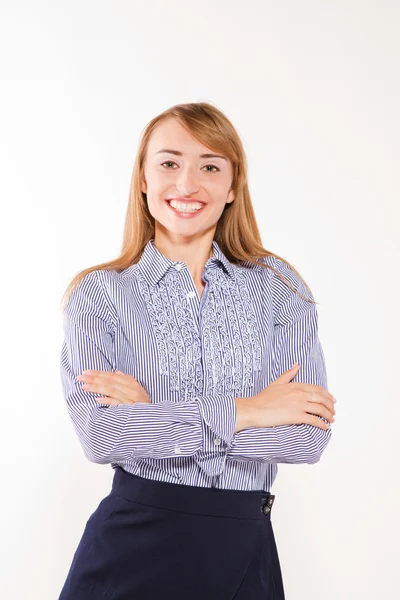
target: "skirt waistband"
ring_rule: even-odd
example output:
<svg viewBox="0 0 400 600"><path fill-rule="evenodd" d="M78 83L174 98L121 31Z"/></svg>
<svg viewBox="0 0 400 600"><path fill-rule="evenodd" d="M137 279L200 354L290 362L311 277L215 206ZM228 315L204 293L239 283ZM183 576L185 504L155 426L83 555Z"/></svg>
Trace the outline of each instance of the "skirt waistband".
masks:
<svg viewBox="0 0 400 600"><path fill-rule="evenodd" d="M155 507L182 512L214 516L249 519L264 519L269 518L275 496L268 492L262 490L254 491L230 490L185 485L148 479L131 474L118 465L115 470L112 486L112 491L128 500Z"/></svg>

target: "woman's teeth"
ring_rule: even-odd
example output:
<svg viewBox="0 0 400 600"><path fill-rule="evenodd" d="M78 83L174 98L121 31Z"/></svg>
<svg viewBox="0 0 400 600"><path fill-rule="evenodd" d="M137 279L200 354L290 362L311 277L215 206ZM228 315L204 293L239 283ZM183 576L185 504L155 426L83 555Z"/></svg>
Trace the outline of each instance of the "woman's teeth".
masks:
<svg viewBox="0 0 400 600"><path fill-rule="evenodd" d="M180 212L195 212L201 209L205 205L198 203L192 203L188 204L184 203L180 203L176 201L170 201L169 203L171 207L175 209Z"/></svg>

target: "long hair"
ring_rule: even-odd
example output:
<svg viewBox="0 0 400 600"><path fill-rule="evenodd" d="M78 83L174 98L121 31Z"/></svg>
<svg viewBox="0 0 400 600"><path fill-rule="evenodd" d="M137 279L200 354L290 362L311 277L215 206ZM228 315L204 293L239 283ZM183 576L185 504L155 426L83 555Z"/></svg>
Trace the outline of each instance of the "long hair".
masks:
<svg viewBox="0 0 400 600"><path fill-rule="evenodd" d="M142 132L131 178L128 203L125 220L121 254L113 260L90 267L79 272L72 280L65 291L62 300L63 306L83 278L92 271L104 269L121 271L138 262L146 245L155 236L155 221L148 209L146 194L141 191L141 184L149 141L153 131L158 124L165 119L174 118L201 143L214 152L223 154L231 161L233 168L232 188L235 195L233 202L226 204L217 224L214 238L229 261L236 264L246 261L271 269L294 291L306 300L315 304L314 300L304 296L297 290L279 273L271 266L258 260L265 257L272 256L286 263L299 277L312 296L311 290L299 273L288 261L263 247L249 190L247 158L239 135L230 121L217 107L205 102L174 105L152 119Z"/></svg>

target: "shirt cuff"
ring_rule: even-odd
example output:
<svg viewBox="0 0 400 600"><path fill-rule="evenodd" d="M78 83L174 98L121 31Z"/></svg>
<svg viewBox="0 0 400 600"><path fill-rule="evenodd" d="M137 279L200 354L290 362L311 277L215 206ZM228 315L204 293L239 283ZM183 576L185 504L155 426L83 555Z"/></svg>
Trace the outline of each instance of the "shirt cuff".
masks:
<svg viewBox="0 0 400 600"><path fill-rule="evenodd" d="M198 404L205 424L211 431L212 442L216 451L223 443L230 446L234 436L237 416L237 410L234 396L230 394L215 394L205 396L198 399ZM205 441L211 436L207 435Z"/></svg>

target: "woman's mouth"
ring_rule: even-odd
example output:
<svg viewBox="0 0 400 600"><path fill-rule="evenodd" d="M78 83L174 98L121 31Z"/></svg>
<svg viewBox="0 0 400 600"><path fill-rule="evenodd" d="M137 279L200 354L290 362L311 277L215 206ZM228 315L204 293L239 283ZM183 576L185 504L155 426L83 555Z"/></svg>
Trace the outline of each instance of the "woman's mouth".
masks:
<svg viewBox="0 0 400 600"><path fill-rule="evenodd" d="M196 206L196 208L191 208L190 203L184 204L180 204L176 207L171 206L170 201L166 200L166 202L170 210L177 216L184 218L192 218L199 214L203 212L203 211L207 204L203 204L201 208L197 208L198 204L193 202L193 206Z"/></svg>

